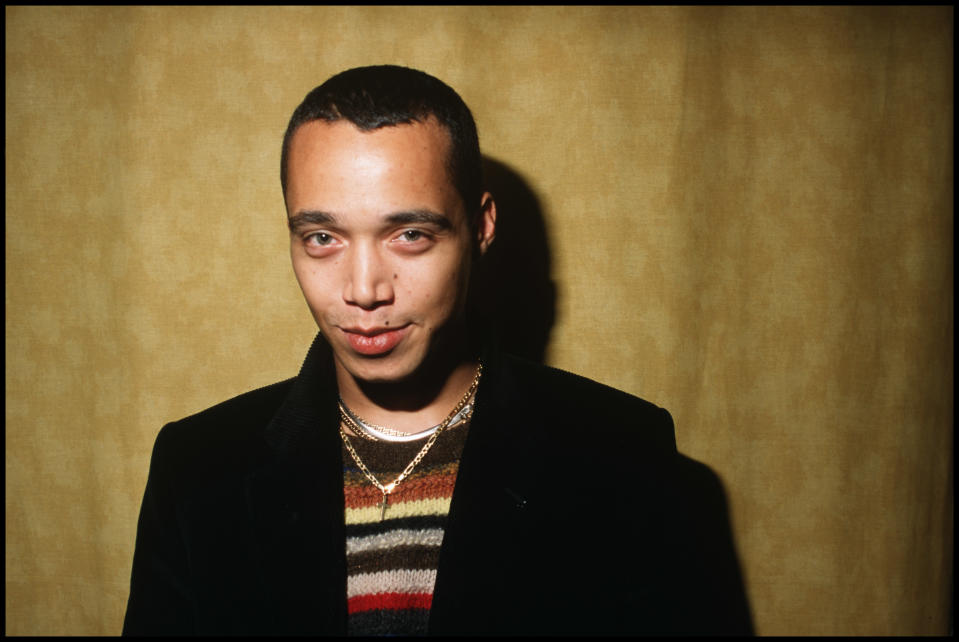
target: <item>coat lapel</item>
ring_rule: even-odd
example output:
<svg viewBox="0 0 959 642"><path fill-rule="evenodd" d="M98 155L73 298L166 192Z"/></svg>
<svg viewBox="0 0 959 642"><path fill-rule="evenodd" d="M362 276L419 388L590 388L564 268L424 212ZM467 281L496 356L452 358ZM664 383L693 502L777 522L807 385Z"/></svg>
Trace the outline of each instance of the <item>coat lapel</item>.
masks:
<svg viewBox="0 0 959 642"><path fill-rule="evenodd" d="M250 552L259 560L260 578L273 612L274 630L292 633L346 633L346 579L343 478L341 453L337 430L336 388L331 354L325 339L317 335L289 395L266 430L265 437L274 454L268 464L251 473L247 480L247 492L258 550Z"/></svg>
<svg viewBox="0 0 959 642"><path fill-rule="evenodd" d="M486 608L503 594L503 582L522 561L523 553L519 545L537 510L537 481L541 476L534 440L540 429L533 412L518 397L512 373L508 365L496 351L488 350L484 358L484 374L477 393L476 408L461 459L440 557L430 619L430 633L449 633L491 630L497 627L491 620L499 615Z"/></svg>

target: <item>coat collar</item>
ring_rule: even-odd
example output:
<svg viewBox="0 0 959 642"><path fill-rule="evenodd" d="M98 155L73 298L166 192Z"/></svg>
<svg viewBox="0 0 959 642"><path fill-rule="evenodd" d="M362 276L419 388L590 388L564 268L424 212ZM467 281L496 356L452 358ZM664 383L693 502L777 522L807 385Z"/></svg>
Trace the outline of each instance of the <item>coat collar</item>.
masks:
<svg viewBox="0 0 959 642"><path fill-rule="evenodd" d="M318 426L335 424L338 420L336 407L337 391L332 351L322 334L317 334L286 399L266 429L265 438L269 445L282 455L293 455L307 444L320 445L319 437L329 437L329 431L318 431Z"/></svg>

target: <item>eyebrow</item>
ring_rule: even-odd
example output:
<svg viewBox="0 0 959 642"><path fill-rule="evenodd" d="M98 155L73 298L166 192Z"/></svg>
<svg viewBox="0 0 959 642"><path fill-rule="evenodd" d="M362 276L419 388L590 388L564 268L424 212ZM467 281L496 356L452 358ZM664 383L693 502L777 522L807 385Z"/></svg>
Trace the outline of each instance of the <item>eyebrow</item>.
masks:
<svg viewBox="0 0 959 642"><path fill-rule="evenodd" d="M413 224L423 224L432 225L445 231L452 229L453 225L449 218L443 214L425 209L416 209L408 211L398 212L391 214L386 217L386 221L390 224L396 225Z"/></svg>
<svg viewBox="0 0 959 642"><path fill-rule="evenodd" d="M336 217L332 214L321 211L307 210L309 211L301 211L292 216L288 217L288 226L290 231L294 232L308 225L332 225L336 223Z"/></svg>
<svg viewBox="0 0 959 642"><path fill-rule="evenodd" d="M426 209L415 209L406 211L395 212L388 215L384 219L386 223L392 225L423 224L432 225L442 230L446 231L453 228L453 224L446 215ZM334 214L317 210L303 210L288 218L288 227L292 233L308 225L337 225L337 218Z"/></svg>

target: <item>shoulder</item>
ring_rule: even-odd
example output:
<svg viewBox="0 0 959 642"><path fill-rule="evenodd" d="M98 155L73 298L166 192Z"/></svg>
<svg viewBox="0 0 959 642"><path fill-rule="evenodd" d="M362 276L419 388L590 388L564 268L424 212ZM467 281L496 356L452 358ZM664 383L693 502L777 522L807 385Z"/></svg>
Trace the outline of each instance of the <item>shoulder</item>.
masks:
<svg viewBox="0 0 959 642"><path fill-rule="evenodd" d="M288 395L295 379L288 379L242 394L187 417L165 424L156 437L151 468L172 467L183 473L205 469L220 469L233 463L239 465L259 457L266 448L264 431Z"/></svg>
<svg viewBox="0 0 959 642"><path fill-rule="evenodd" d="M535 363L510 355L503 355L504 383L512 389L511 396L522 411L545 419L549 426L551 437L555 439L568 432L571 439L581 439L585 429L600 430L606 437L623 439L627 442L639 440L674 451L676 447L672 417L667 410L645 399L583 376L553 367Z"/></svg>
<svg viewBox="0 0 959 642"><path fill-rule="evenodd" d="M244 393L199 412L166 425L161 434L166 440L181 441L199 441L214 440L220 442L264 427L274 415L288 394L295 379L289 379Z"/></svg>
<svg viewBox="0 0 959 642"><path fill-rule="evenodd" d="M617 408L621 407L642 412L655 412L663 410L652 402L581 375L550 366L538 364L513 355L505 355L505 359L517 380L530 394L549 395L554 402L578 404L585 402L601 402Z"/></svg>

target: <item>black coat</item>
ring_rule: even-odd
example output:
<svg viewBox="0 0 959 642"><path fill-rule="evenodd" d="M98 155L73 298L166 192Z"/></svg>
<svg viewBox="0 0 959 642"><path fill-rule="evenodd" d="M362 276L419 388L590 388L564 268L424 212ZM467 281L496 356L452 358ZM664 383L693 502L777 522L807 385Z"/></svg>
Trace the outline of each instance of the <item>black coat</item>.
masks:
<svg viewBox="0 0 959 642"><path fill-rule="evenodd" d="M703 466L676 453L670 413L645 401L581 377L491 351L484 356L484 371L456 482L441 550L429 626L431 633L750 633L751 625L718 479ZM326 341L318 335L297 378L256 390L164 427L156 440L138 528L124 634L344 634L347 616L343 473L332 357Z"/></svg>

